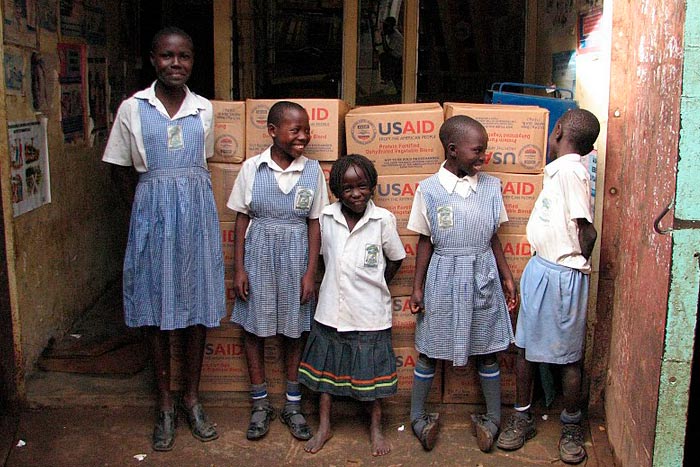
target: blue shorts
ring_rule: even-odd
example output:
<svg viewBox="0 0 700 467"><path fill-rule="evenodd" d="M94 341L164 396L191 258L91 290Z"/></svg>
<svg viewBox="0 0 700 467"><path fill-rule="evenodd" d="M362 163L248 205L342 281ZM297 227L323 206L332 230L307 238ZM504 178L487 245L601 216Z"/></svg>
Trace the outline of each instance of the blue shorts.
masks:
<svg viewBox="0 0 700 467"><path fill-rule="evenodd" d="M520 286L521 294L521 301L515 336L515 345L525 350L526 361L560 364L574 363L581 360L586 329L586 317L590 277L580 271L546 261L538 256L533 256L527 264L523 273Z"/></svg>

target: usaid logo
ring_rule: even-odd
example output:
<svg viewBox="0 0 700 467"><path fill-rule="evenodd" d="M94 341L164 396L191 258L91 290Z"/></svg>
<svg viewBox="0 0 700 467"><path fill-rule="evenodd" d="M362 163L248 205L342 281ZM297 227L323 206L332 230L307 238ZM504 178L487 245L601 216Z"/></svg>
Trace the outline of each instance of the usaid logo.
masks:
<svg viewBox="0 0 700 467"><path fill-rule="evenodd" d="M250 121L253 126L260 129L267 128L267 119L269 111L269 106L265 105L259 104L252 109L250 113Z"/></svg>
<svg viewBox="0 0 700 467"><path fill-rule="evenodd" d="M354 141L359 144L364 145L371 143L376 138L377 132L376 128L373 122L366 119L361 119L356 121L353 125L351 129L351 135Z"/></svg>
<svg viewBox="0 0 700 467"><path fill-rule="evenodd" d="M231 157L235 156L238 151L238 143L236 139L231 135L223 135L219 136L215 142L215 151L223 157Z"/></svg>
<svg viewBox="0 0 700 467"><path fill-rule="evenodd" d="M534 169L540 166L542 159L542 153L540 149L536 146L532 144L525 145L520 151L519 156L521 165L528 169Z"/></svg>

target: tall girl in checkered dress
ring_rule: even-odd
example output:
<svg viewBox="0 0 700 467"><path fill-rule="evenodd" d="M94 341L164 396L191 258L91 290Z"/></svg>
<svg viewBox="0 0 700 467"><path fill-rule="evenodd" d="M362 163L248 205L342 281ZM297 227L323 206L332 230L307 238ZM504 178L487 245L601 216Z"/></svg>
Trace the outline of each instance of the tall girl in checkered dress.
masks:
<svg viewBox="0 0 700 467"><path fill-rule="evenodd" d="M487 407L486 415L471 415L480 450L490 451L500 425L500 375L496 353L505 350L514 339L509 312L515 309L517 302L515 285L496 232L500 224L507 220L498 178L480 172L488 142L486 130L478 121L465 116L456 116L444 121L439 135L447 157L438 173L421 182L415 196L408 228L420 234L416 260L416 272L410 304L412 313L418 313L415 343L420 355L415 369L411 405L412 429L426 450L433 449L439 428L438 414L427 414L424 407L434 376L437 359L450 361L455 366L466 366L469 356L475 356Z"/></svg>
<svg viewBox="0 0 700 467"><path fill-rule="evenodd" d="M192 39L185 32L176 28L166 28L157 33L152 41L151 60L158 78L151 87L137 93L121 104L103 157L104 161L114 164L115 172L126 184L131 166L140 174L133 199L128 243L124 264L123 286L125 320L129 327L144 327L153 353L159 397L159 413L152 440L154 451L172 450L175 436L176 404L170 389L170 330L185 329L185 390L179 405L189 422L193 436L204 442L219 437L214 425L209 422L199 402L198 389L207 327L217 327L225 314L224 274L219 225L206 158L213 154L212 125L212 107L209 101L189 91L185 84L191 73L194 55Z"/></svg>
<svg viewBox="0 0 700 467"><path fill-rule="evenodd" d="M264 360L264 342L266 337L281 334L283 339L287 380L286 403L280 414L282 422L288 426L293 436L304 441L312 437L312 433L300 410L301 394L298 379L298 368L303 348L302 334L310 330L311 316L314 304L315 282L320 246L319 216L328 199L325 180L318 161L308 159L302 154L310 139L309 117L305 109L296 103L281 100L272 106L268 115L268 132L274 142L267 150L244 163L232 190L227 206L237 212L234 234L234 289L237 296L231 320L245 329L245 350L251 383L252 411L246 437L253 441L264 436L276 414L268 399Z"/></svg>

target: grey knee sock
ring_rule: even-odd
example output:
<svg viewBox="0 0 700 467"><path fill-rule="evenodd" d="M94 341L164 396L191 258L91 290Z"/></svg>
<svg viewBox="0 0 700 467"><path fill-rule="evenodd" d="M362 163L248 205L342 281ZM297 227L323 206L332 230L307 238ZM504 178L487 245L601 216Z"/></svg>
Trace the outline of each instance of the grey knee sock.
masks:
<svg viewBox="0 0 700 467"><path fill-rule="evenodd" d="M487 411L486 416L492 421L496 428L500 427L501 419L501 385L499 365L497 361L491 364L484 364L479 361L477 366L483 394L486 402Z"/></svg>
<svg viewBox="0 0 700 467"><path fill-rule="evenodd" d="M410 417L412 422L422 417L425 413L425 403L428 397L435 374L436 364L436 360L421 354L414 370L413 384L411 398L411 413Z"/></svg>
<svg viewBox="0 0 700 467"><path fill-rule="evenodd" d="M270 403L269 402L266 382L259 384L255 384L251 385L251 392L250 392L253 403L253 408L265 407L269 407ZM266 413L262 411L257 411L252 414L251 418L251 422L255 422L257 423L262 421L266 418Z"/></svg>

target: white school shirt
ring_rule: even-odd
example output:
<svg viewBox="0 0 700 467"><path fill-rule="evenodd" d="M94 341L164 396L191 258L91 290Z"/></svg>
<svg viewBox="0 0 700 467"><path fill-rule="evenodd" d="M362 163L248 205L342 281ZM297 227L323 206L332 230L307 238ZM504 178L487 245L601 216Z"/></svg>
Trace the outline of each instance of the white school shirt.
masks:
<svg viewBox="0 0 700 467"><path fill-rule="evenodd" d="M592 214L590 204L590 178L586 167L582 164L580 155L571 153L564 155L547 164L544 171L543 188L537 199L526 228L527 238L532 248L532 252L546 260L560 265L579 270L587 274L591 271L590 261L582 257L578 236L579 231L576 219L585 219L592 224Z"/></svg>
<svg viewBox="0 0 700 467"><path fill-rule="evenodd" d="M364 214L351 233L341 210L342 203L336 202L324 209L320 219L322 243L321 251L324 259L325 270L315 314L315 320L340 331L374 331L388 329L392 324L391 296L384 275L386 264L385 257L393 261L401 260L406 257L405 249L397 231L395 216L387 210L376 206L370 199Z"/></svg>
<svg viewBox="0 0 700 467"><path fill-rule="evenodd" d="M186 95L181 106L176 115L171 118L160 100L156 97L155 90L155 80L150 87L137 92L131 97L121 103L103 155L102 161L122 166L133 166L137 172L142 173L148 170L143 138L139 108L139 99L145 99L167 118L173 121L186 116L199 114L203 125L205 137L205 143L202 156L204 162L214 154L214 137L212 129L213 115L211 102L204 98L193 93L185 86Z"/></svg>
<svg viewBox="0 0 700 467"><path fill-rule="evenodd" d="M293 188L301 176L302 171L308 159L303 155L293 160L287 169L282 169L271 157L270 146L264 152L250 159L245 160L237 177L227 203L227 208L248 215L253 193L253 184L256 172L262 163L266 163L272 171L280 189L283 193L288 194ZM323 171L319 168L317 186L308 218L315 219L319 218L323 209L329 202Z"/></svg>
<svg viewBox="0 0 700 467"><path fill-rule="evenodd" d="M448 193L455 193L465 199L477 190L479 172L474 176L466 176L461 178L444 168L445 163L443 162L438 172L438 180ZM419 185L414 198L407 226L408 229L423 235L432 237L427 209L422 192ZM499 226L503 223L508 221L507 213L502 198L499 219Z"/></svg>

